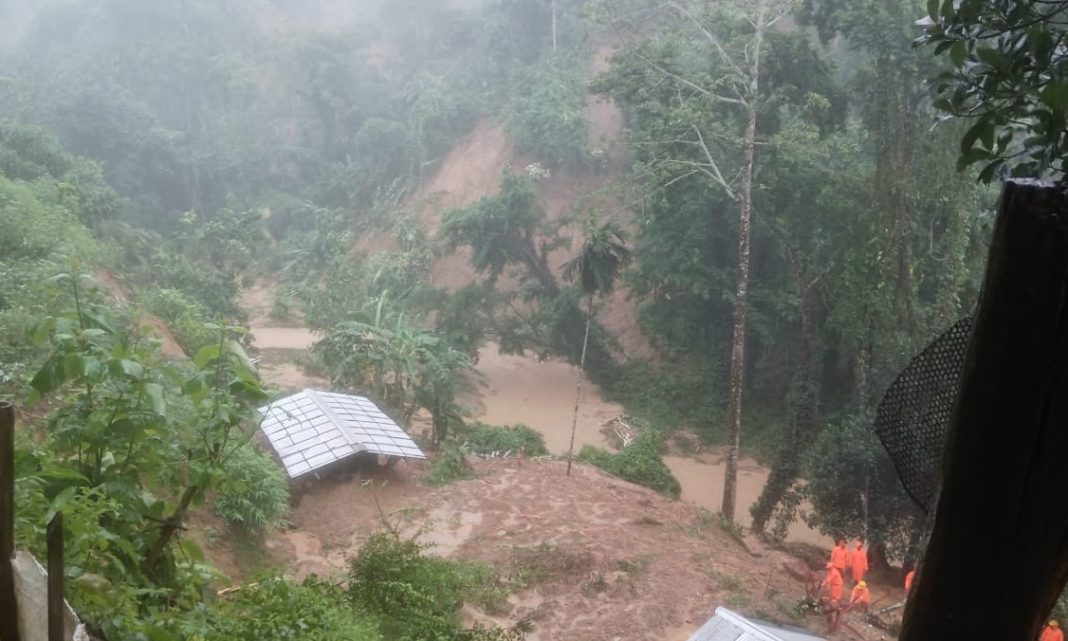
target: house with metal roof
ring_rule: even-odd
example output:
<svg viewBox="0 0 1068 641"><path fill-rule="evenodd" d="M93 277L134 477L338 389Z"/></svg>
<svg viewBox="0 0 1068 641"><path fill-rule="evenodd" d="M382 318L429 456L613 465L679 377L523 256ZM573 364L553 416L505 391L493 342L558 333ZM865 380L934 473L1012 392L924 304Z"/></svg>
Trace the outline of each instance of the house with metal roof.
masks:
<svg viewBox="0 0 1068 641"><path fill-rule="evenodd" d="M715 615L690 637L689 641L826 641L826 640L806 630L793 626L787 626L750 619L720 606L715 610Z"/></svg>
<svg viewBox="0 0 1068 641"><path fill-rule="evenodd" d="M306 389L258 409L263 416L260 428L281 461L289 477L294 479L363 453L380 454L395 458L426 459L425 455L405 431L367 397Z"/></svg>

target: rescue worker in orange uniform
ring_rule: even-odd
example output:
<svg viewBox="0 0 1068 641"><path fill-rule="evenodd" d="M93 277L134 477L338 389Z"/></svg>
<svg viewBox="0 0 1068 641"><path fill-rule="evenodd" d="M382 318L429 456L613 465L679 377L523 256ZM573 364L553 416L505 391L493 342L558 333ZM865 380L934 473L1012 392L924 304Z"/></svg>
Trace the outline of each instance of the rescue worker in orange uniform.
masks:
<svg viewBox="0 0 1068 641"><path fill-rule="evenodd" d="M865 550L861 541L858 541L854 550L852 551L850 559L850 568L853 581L859 583L864 581L864 577L869 568L868 563L866 550Z"/></svg>
<svg viewBox="0 0 1068 641"><path fill-rule="evenodd" d="M832 550L830 562L839 573L844 576L846 569L849 564L849 551L844 539L837 539L836 545Z"/></svg>
<svg viewBox="0 0 1068 641"><path fill-rule="evenodd" d="M1065 637L1063 632L1060 628L1057 620L1050 620L1047 625L1043 630L1039 639L1039 641L1064 641Z"/></svg>
<svg viewBox="0 0 1068 641"><path fill-rule="evenodd" d="M860 609L867 613L871 600L870 593L865 581L861 580L857 584L852 591L849 604L849 609Z"/></svg>
<svg viewBox="0 0 1068 641"><path fill-rule="evenodd" d="M828 590L832 605L837 606L841 601L843 594L844 583L840 572L831 562L826 565L827 570L827 574L821 585Z"/></svg>
<svg viewBox="0 0 1068 641"><path fill-rule="evenodd" d="M907 594L910 592L912 587L916 571L915 567L906 574L904 582L904 588Z"/></svg>

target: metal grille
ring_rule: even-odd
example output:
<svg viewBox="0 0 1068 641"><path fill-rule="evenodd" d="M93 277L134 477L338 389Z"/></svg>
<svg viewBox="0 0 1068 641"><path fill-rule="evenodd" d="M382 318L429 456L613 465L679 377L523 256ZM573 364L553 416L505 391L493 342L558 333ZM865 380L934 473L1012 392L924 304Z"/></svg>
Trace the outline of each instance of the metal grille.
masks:
<svg viewBox="0 0 1068 641"><path fill-rule="evenodd" d="M959 321L935 340L908 364L887 391L879 406L875 421L875 431L892 459L906 491L925 512L932 510L942 479L942 463L952 411L959 391L961 373L973 325L972 317Z"/></svg>

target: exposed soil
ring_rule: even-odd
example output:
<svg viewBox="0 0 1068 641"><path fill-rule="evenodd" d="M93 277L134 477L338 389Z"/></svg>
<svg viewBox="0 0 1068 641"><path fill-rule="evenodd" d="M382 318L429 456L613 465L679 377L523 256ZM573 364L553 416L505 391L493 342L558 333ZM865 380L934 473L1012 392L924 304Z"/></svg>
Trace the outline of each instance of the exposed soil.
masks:
<svg viewBox="0 0 1068 641"><path fill-rule="evenodd" d="M479 478L435 489L425 485L426 463L416 463L344 477L332 477L307 487L292 515L293 529L267 541L270 560L290 568L295 576L339 576L364 541L387 521L403 535L429 544L431 553L488 563L511 578L518 590L509 597L503 611L488 614L469 604L465 609L469 618L503 624L529 619L536 625L531 640L567 639L600 640L686 639L720 604L769 619L789 620L794 605L804 594L803 584L794 576L807 566L794 555L767 547L752 539L737 540L694 506L608 476L591 467L578 463L567 478L562 461L542 460L472 461ZM899 589L876 586L873 597L884 600L900 598ZM880 637L854 615L851 625L873 639ZM808 626L820 630L820 619L809 619ZM853 638L850 631L842 631L835 639Z"/></svg>

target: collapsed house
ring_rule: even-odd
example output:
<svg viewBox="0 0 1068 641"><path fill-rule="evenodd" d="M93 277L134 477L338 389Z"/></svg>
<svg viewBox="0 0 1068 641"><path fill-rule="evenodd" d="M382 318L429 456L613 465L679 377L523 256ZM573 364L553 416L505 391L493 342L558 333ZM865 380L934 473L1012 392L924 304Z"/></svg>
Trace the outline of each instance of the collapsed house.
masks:
<svg viewBox="0 0 1068 641"><path fill-rule="evenodd" d="M281 399L258 409L263 416L260 429L277 455L290 479L296 479L365 454L384 455L392 462L401 459L425 459L426 456L407 433L367 397L306 389L298 393Z"/></svg>

